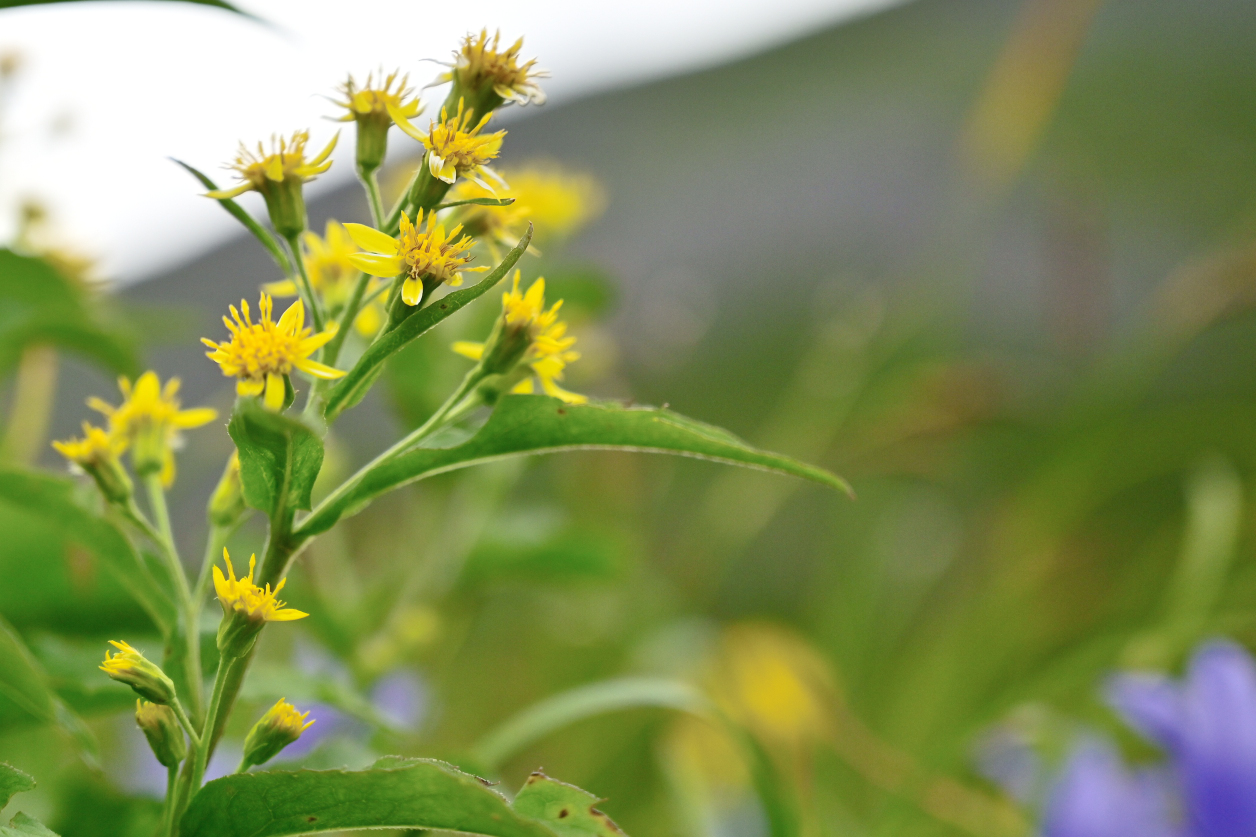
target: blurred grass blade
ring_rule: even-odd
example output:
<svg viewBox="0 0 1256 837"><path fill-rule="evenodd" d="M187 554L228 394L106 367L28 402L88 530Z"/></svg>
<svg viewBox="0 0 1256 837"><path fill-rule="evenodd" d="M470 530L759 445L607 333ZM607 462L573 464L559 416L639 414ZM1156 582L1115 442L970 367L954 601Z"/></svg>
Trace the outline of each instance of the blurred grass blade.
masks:
<svg viewBox="0 0 1256 837"><path fill-rule="evenodd" d="M502 397L486 424L470 440L450 448L417 448L380 463L332 493L297 528L296 534L300 539L324 532L341 518L360 511L373 498L402 485L437 474L513 456L581 450L618 450L674 454L797 476L851 493L845 480L821 468L755 448L722 429L696 421L662 408L630 408L610 403L571 405L552 397L537 395L509 395Z"/></svg>
<svg viewBox="0 0 1256 837"><path fill-rule="evenodd" d="M0 9L36 5L71 2L82 2L86 0L0 0ZM169 2L179 2L210 6L230 11L249 17L253 16L236 8L223 0L165 0Z"/></svg>
<svg viewBox="0 0 1256 837"><path fill-rule="evenodd" d="M294 268L288 255L278 240L234 200L229 198L216 199L221 206L249 230L267 250L286 276L293 276ZM214 181L194 167L176 158L169 158L182 167L195 177L208 189L212 191L219 188Z"/></svg>
<svg viewBox="0 0 1256 837"><path fill-rule="evenodd" d="M180 837L225 837L230 834L269 837L342 830L390 828L440 830L492 837L556 837L553 830L512 810L504 797L477 777L434 759L383 758L370 769L357 771L342 770L248 773L229 776L208 783L193 799L181 822Z"/></svg>
<svg viewBox="0 0 1256 837"><path fill-rule="evenodd" d="M494 772L507 760L531 744L562 727L593 716L637 708L664 708L709 717L711 709L709 701L693 687L679 681L657 678L631 677L591 684L558 694L532 705L487 734L474 747L471 755L475 764Z"/></svg>
<svg viewBox="0 0 1256 837"><path fill-rule="evenodd" d="M502 280L527 249L533 234L533 229L530 223L528 229L515 247L506 254L502 262L480 282L468 288L448 294L414 313L398 324L396 328L381 337L370 346L346 376L335 385L329 393L324 415L330 423L342 412L358 403L378 376L385 361L448 317L491 289Z"/></svg>
<svg viewBox="0 0 1256 837"><path fill-rule="evenodd" d="M81 719L65 706L49 684L47 675L16 632L6 621L0 618L0 693L26 712L37 721L58 727L70 737L86 762L95 767L99 762L99 748L94 736Z"/></svg>

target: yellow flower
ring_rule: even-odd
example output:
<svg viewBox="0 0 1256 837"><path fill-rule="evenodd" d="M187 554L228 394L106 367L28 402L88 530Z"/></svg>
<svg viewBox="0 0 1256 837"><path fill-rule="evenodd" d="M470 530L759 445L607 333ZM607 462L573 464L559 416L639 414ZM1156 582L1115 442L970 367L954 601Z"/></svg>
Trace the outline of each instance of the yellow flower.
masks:
<svg viewBox="0 0 1256 837"><path fill-rule="evenodd" d="M312 287L326 303L328 311L334 314L344 306L353 291L359 272L351 257L359 251L343 225L334 220L328 220L323 238L309 231L302 234L301 239L304 245L304 262ZM365 336L374 335L382 321L381 303L374 301L362 308L355 322L356 329ZM262 289L274 296L283 297L298 296L299 290L295 282L291 279L265 284ZM372 293L376 288L367 288L367 294Z"/></svg>
<svg viewBox="0 0 1256 837"><path fill-rule="evenodd" d="M520 357L529 367L545 393L571 404L587 403L587 397L561 389L556 382L563 380L566 365L579 359L579 352L572 350L577 338L566 335L567 324L557 318L563 300L556 301L547 311L544 307L545 278L538 278L524 294L519 291L520 271L516 270L511 290L503 294L502 328L496 329L487 349L490 359L499 346L505 346L517 335L525 336L527 347ZM487 343L460 341L453 344L453 351L478 361L485 357ZM524 378L511 391L517 393L533 393L533 378Z"/></svg>
<svg viewBox="0 0 1256 837"><path fill-rule="evenodd" d="M231 305L232 318L222 318L231 333L230 340L220 343L202 337L202 342L213 350L206 355L220 365L225 376L237 378L237 394L244 396L264 395L265 406L272 411L281 410L285 397L285 379L295 368L315 377L331 380L341 377L346 373L312 360L308 357L331 339L335 332L334 327L315 335L304 324L303 302L299 299L288 308L277 323L272 320L273 299L263 291L260 297L260 321L253 323L247 301L241 300L243 315Z"/></svg>
<svg viewBox="0 0 1256 837"><path fill-rule="evenodd" d="M427 150L427 165L432 176L448 184L453 184L458 176L469 178L479 183L491 192L492 188L483 178L487 176L504 183L500 177L485 164L499 156L505 131L483 135L479 134L491 117L491 113L485 114L473 127L469 127L473 116L472 112L464 109L464 100L460 98L457 112L452 118L442 106L440 122L432 121L428 133L406 131L414 138L423 143Z"/></svg>
<svg viewBox="0 0 1256 837"><path fill-rule="evenodd" d="M53 441L52 446L68 460L79 466L94 466L113 461L126 450L126 440L112 436L102 429L83 422L83 439L74 438L63 441Z"/></svg>
<svg viewBox="0 0 1256 837"><path fill-rule="evenodd" d="M88 406L102 413L108 420L112 436L134 446L135 467L139 473L160 469L162 482L167 487L173 483L175 475L174 449L178 442L181 430L203 426L217 418L217 411L211 408L182 410L177 394L181 384L179 378L170 378L163 389L155 372L147 371L133 384L125 375L117 380L123 398L122 404L115 407L96 397L88 398Z"/></svg>
<svg viewBox="0 0 1256 837"><path fill-rule="evenodd" d="M244 767L263 764L271 759L287 746L297 740L303 732L313 724L314 720L305 721L310 712L302 713L282 698L263 715L246 736L242 763Z"/></svg>
<svg viewBox="0 0 1256 837"><path fill-rule="evenodd" d="M536 231L534 241L568 236L601 213L604 203L601 187L592 176L564 171L556 165L535 165L522 169L502 172L502 177L509 185L492 191L471 180L460 180L448 194L448 202L489 198L515 198L514 204L503 207L470 204L457 208L457 216L469 233L478 238L512 247L522 235L528 223L533 223Z"/></svg>
<svg viewBox="0 0 1256 837"><path fill-rule="evenodd" d="M348 111L339 121L356 121L358 130L357 145L357 162L364 170L373 171L381 165L386 153L388 128L395 123L411 136L415 136L420 132L408 121L422 112L422 104L417 97L411 98L412 90L406 87L408 77L398 78L398 70L385 77L381 69L379 85L375 83L375 74L369 74L365 85L359 87L351 75L339 89L345 100L333 102ZM394 81L398 85L393 89Z"/></svg>
<svg viewBox="0 0 1256 837"><path fill-rule="evenodd" d="M291 139L276 135L271 136L271 152L267 152L262 142L258 141L256 153L241 143L235 161L228 167L235 170L242 181L238 186L227 190L215 190L207 193L208 197L219 199L238 197L248 191L266 192L271 183L279 183L286 180L309 181L331 168L332 162L328 159L338 140L337 134L316 157L307 161L305 157L305 148L309 140L309 131L303 130L293 133Z"/></svg>
<svg viewBox="0 0 1256 837"><path fill-rule="evenodd" d="M477 92L489 84L494 93L502 99L524 105L530 102L543 105L546 98L536 79L549 76L547 72L535 67L536 60L532 59L520 65L518 60L523 41L522 37L506 50L500 49L500 31L496 32L490 41L487 29L482 29L477 37L473 32L465 36L462 47L454 53L455 61L450 65L450 70L437 78L434 84L457 80L460 86L469 92Z"/></svg>
<svg viewBox="0 0 1256 837"><path fill-rule="evenodd" d="M345 227L353 241L366 252L350 256L350 260L360 270L373 276L391 278L406 273L406 278L402 286L402 301L411 306L419 304L423 295L423 277L430 276L433 280L455 286L462 283L462 273L483 271L489 268L464 268L473 257L468 253L474 242L468 235L460 236L463 227L459 224L447 232L442 224L437 221L434 212L428 214L426 228L421 232L418 226L423 221L423 212L420 208L414 224L402 212L398 237L394 238L374 228L349 222Z"/></svg>
<svg viewBox="0 0 1256 837"><path fill-rule="evenodd" d="M171 703L175 697L175 689L172 681L159 667L146 659L144 655L124 641L109 641L110 645L118 650L114 653L106 652L106 656L100 668L112 679L127 684L140 696L154 703L165 705Z"/></svg>
<svg viewBox="0 0 1256 837"><path fill-rule="evenodd" d="M230 167L236 170L242 182L235 188L209 191L206 196L217 199L234 198L250 190L258 191L264 198L272 224L280 235L288 240L305 229L306 215L303 194L303 184L329 169L332 163L329 157L336 144L338 135L313 159L306 160L305 148L309 138L308 131L297 131L289 139L272 135L272 150L268 154L260 141L255 153L242 144L235 161Z"/></svg>
<svg viewBox="0 0 1256 837"><path fill-rule="evenodd" d="M259 623L263 622L290 621L305 618L309 614L293 609L284 607L285 603L276 598L277 593L286 585L286 579L280 581L276 588L272 591L268 583L264 589L253 583L256 561L256 555L251 556L248 576L236 579L227 550L223 549L227 571L226 576L216 564L213 568L213 581L218 598L227 617L240 612L251 622Z"/></svg>

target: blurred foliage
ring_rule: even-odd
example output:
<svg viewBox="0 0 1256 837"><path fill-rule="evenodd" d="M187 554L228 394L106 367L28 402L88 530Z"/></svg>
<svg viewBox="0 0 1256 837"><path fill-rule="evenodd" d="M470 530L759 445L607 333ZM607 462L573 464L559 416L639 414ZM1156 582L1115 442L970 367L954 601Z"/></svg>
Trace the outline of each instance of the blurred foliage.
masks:
<svg viewBox="0 0 1256 837"><path fill-rule="evenodd" d="M326 735L294 764L364 768L385 752L439 757L520 786L538 765L609 798L601 807L633 834L1023 835L1034 812L1003 796L978 770L991 731L1032 737L1049 755L1086 724L1109 729L1138 751L1094 700L1095 680L1116 665L1174 667L1199 637L1222 632L1256 645L1252 478L1256 475L1256 234L1250 185L1256 181L1256 91L1248 44L1256 24L1247 5L1030 0L978 27L990 5L918 2L734 69L773 94L802 71L817 85L836 67L875 93L887 74L937 72L946 91L902 106L929 109L948 96L950 189L934 211L944 219L905 275L860 277L827 266L811 303L771 310L724 299L706 336L662 371L626 364L594 320L615 310L613 271L551 246L534 263L588 345L586 375L610 377L644 399L675 392L686 410L730 425L755 444L822 464L851 478L860 498L850 505L800 482L694 464L600 452L441 476L387 498L310 547L285 592L312 615L300 640L270 636L263 650L281 674L246 691L234 739L276 697L315 699ZM0 611L25 638L60 702L92 719L107 759L134 757L112 717L121 696L83 675L87 641L146 620L59 528L1 506ZM62 834L142 833L149 806L71 765L62 739L43 737L0 710L0 757L49 780L47 820ZM488 331L496 301L402 350L386 368L387 397L402 426L417 426L466 369L447 344ZM547 699L571 713L490 765L485 746ZM954 66L887 65L887 54L948 55L942 34L959 29L984 64L971 80ZM1039 116L1000 112L1043 77ZM413 679L405 712L379 696L398 674ZM329 438L325 479L349 470L347 445ZM702 712L649 688L662 682L700 696ZM110 832L75 811L117 810ZM235 537L246 555L261 535L247 527ZM989 316L1010 284L1012 313ZM877 240L891 250L900 231L888 224ZM1034 23L1055 12L1064 21L1047 33Z"/></svg>

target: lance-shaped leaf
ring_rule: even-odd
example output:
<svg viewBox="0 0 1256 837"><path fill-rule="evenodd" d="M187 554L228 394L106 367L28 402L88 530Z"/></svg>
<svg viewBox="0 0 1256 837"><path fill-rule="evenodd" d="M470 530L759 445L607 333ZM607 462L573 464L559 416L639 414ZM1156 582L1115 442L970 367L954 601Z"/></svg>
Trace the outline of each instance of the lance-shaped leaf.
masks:
<svg viewBox="0 0 1256 837"><path fill-rule="evenodd" d="M7 8L13 8L23 6L48 4L52 3L77 2L82 0L0 0L0 9ZM182 2L215 7L242 14L248 17L253 16L241 12L233 6L223 0L173 0L177 2Z"/></svg>
<svg viewBox="0 0 1256 837"><path fill-rule="evenodd" d="M286 276L293 276L294 270L291 261L278 240L233 199L227 198L217 198L220 205L252 233L265 248ZM175 158L169 158L190 173L204 186L212 192L219 188L212 179L191 165Z"/></svg>
<svg viewBox="0 0 1256 837"><path fill-rule="evenodd" d="M351 370L330 391L324 413L328 421L359 402L379 374L385 361L414 340L498 284L514 266L527 248L534 232L530 223L528 228L516 246L508 252L502 262L480 282L468 288L448 294L408 317L370 346Z"/></svg>
<svg viewBox="0 0 1256 837"><path fill-rule="evenodd" d="M227 429L239 452L241 483L245 503L274 517L283 510L310 509L311 491L322 464L324 449L318 434L308 425L296 418L266 410L256 398L240 398Z"/></svg>
<svg viewBox="0 0 1256 837"><path fill-rule="evenodd" d="M622 450L675 454L782 473L809 479L850 493L849 484L829 471L755 448L722 429L689 419L666 409L625 407L613 404L570 405L544 395L508 395L502 398L486 424L468 441L450 448L416 448L379 463L336 490L297 527L296 536L306 537L326 531L341 517L355 513L375 497L402 485L437 474L511 456L578 450Z"/></svg>
<svg viewBox="0 0 1256 837"><path fill-rule="evenodd" d="M36 786L34 779L28 774L4 762L0 762L0 811L5 807L15 794L33 790Z"/></svg>
<svg viewBox="0 0 1256 837"><path fill-rule="evenodd" d="M24 711L35 721L59 727L76 745L85 761L93 765L98 763L98 746L94 736L79 717L66 707L49 684L47 675L18 635L6 621L0 618L0 694Z"/></svg>
<svg viewBox="0 0 1256 837"><path fill-rule="evenodd" d="M129 541L115 525L88 507L77 495L75 483L71 480L31 471L0 469L0 501L40 517L59 527L66 537L82 546L102 561L144 609L163 633L168 632L176 619L171 593L156 581L145 562Z"/></svg>
<svg viewBox="0 0 1256 837"><path fill-rule="evenodd" d="M539 771L531 774L511 805L518 812L546 824L560 837L621 837L624 833L609 817L594 807L601 799L577 787L552 779Z"/></svg>
<svg viewBox="0 0 1256 837"><path fill-rule="evenodd" d="M516 198L491 198L479 197L467 199L451 201L437 205L433 211L438 211L459 206L468 205L473 205L497 207L504 207L515 203Z"/></svg>
<svg viewBox="0 0 1256 837"><path fill-rule="evenodd" d="M436 760L385 758L368 770L280 771L233 775L210 782L194 797L181 821L181 837L274 837L340 830L385 828L442 830L493 837L555 837L555 831L513 810L502 795L490 788L483 780Z"/></svg>

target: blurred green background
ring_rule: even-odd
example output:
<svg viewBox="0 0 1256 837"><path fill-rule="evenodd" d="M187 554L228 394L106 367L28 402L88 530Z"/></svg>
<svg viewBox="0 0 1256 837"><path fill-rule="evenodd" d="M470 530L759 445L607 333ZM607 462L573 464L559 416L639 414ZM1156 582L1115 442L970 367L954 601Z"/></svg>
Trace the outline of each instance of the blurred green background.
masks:
<svg viewBox="0 0 1256 837"><path fill-rule="evenodd" d="M536 701L604 680L634 676L696 683L746 726L778 773L780 798L806 835L1028 834L1043 771L1025 767L1023 799L1007 799L988 779L1001 735L1031 740L1049 757L1079 726L1110 724L1093 695L1098 677L1115 666L1173 667L1198 637L1221 633L1255 644L1251 479L1256 461L1256 204L1256 6L1236 0L1186 4L1167 0L919 0L731 65L542 110L509 125L507 163L547 159L597 176L607 193L606 212L585 232L526 265L564 297L586 358L569 371L572 390L657 404L727 427L755 444L819 463L852 480L857 502L784 478L680 460L592 452L490 467L399 492L314 545L294 571L288 601L314 615L296 631L268 636L263 653L278 672L253 679L235 742L266 701L315 702L319 742L292 763L357 766L386 751L439 756L517 784L537 766L607 798L603 808L632 835L766 835L770 819L734 744L721 732L664 707L607 712L554 729L490 764L484 736ZM60 735L31 725L0 696L0 756L38 776L42 788L27 806L65 836L143 833L154 766L127 711L130 695L94 671L105 637L143 635L146 619L94 560L56 531L0 506L0 609L50 670L65 701L91 720L112 782L84 767ZM278 276L256 244L244 239L111 301L149 366L184 379L184 403L230 409L231 388L188 335L216 335L224 306ZM340 476L433 408L463 369L447 342L486 331L496 302L395 359L384 386L337 428L326 469ZM231 446L225 432L193 431L173 498L185 554L198 556L205 499ZM76 430L88 391L113 396L109 371L64 352L51 431L58 438ZM365 214L358 192L349 189L311 204L312 227ZM257 525L238 533L231 550L246 555L262 542Z"/></svg>

